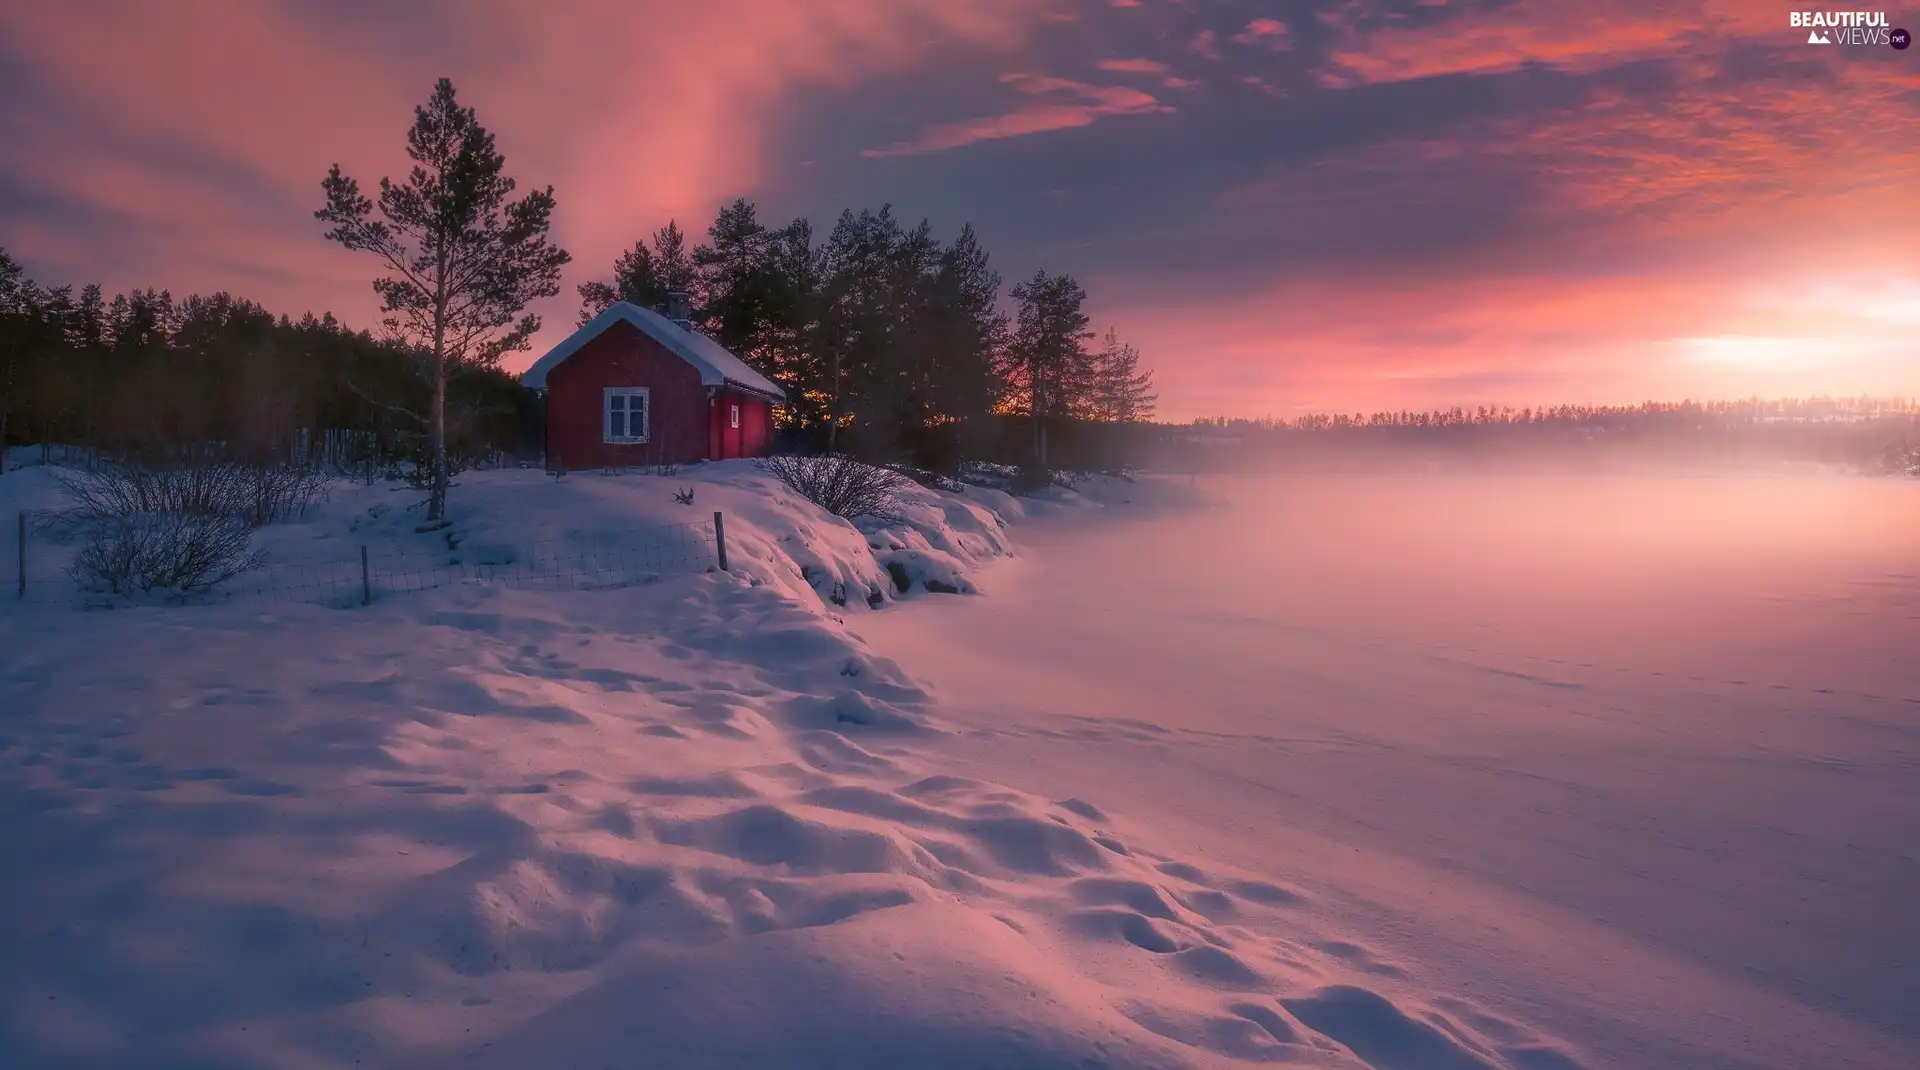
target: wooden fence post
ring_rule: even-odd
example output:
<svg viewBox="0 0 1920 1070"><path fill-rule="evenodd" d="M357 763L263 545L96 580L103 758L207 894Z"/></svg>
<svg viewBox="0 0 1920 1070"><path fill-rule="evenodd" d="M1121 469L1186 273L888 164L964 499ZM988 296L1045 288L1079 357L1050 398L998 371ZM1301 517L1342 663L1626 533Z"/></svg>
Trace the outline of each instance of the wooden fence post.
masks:
<svg viewBox="0 0 1920 1070"><path fill-rule="evenodd" d="M370 577L368 559L368 548L364 543L360 549L360 554L362 570L363 594L363 605L370 605L371 598Z"/></svg>
<svg viewBox="0 0 1920 1070"><path fill-rule="evenodd" d="M721 511L714 511L714 522L719 569L723 572L728 571L727 555L724 528L723 515Z"/></svg>
<svg viewBox="0 0 1920 1070"><path fill-rule="evenodd" d="M26 591L27 537L27 511L23 509L19 512L17 530L18 541L17 554L17 597L24 599Z"/></svg>

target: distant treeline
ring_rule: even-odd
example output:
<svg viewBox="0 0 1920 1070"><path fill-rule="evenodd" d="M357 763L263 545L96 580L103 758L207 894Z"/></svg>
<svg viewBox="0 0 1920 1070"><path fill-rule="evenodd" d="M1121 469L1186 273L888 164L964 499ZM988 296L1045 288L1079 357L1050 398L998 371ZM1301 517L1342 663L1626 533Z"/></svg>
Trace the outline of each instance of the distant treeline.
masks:
<svg viewBox="0 0 1920 1070"><path fill-rule="evenodd" d="M1629 406L1562 405L1537 408L1490 407L1341 414L1312 414L1290 419L1210 418L1163 430L1155 452L1159 460L1174 467L1221 468L1359 464L1417 456L1441 459L1549 463L1598 459L1712 464L1817 463L1873 471L1920 473L1920 404L1908 399L1815 397L1801 399L1653 402Z"/></svg>
<svg viewBox="0 0 1920 1070"><path fill-rule="evenodd" d="M407 457L422 441L425 383L415 369L422 355L405 345L346 328L332 316L276 317L252 302L221 293L175 301L166 290L140 290L106 299L99 285L40 287L0 249L0 443L55 443L134 453L219 443L238 453L272 453L290 448L300 430L344 429L372 432L394 458ZM521 391L513 376L481 367L462 367L452 386L453 403L472 412L457 447L468 454L518 445Z"/></svg>

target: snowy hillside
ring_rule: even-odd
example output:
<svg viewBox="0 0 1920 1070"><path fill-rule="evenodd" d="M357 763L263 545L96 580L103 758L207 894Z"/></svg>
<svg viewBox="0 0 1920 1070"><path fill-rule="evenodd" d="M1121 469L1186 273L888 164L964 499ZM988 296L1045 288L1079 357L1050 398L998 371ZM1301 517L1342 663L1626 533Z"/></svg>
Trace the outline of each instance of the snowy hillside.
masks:
<svg viewBox="0 0 1920 1070"><path fill-rule="evenodd" d="M238 595L258 590L273 594L323 579L358 594L360 548L366 547L375 570L464 565L510 579L542 557L577 562L618 552L641 564L655 559L663 576L696 573L716 564L711 517L724 512L729 568L742 577L797 597L810 590L824 600L867 602L926 587L921 581L904 589L892 582L886 563L910 552L916 564L913 577L955 580L980 561L1009 552L1001 518L989 508L913 486L905 492L901 522L870 536L825 513L744 461L694 467L673 475L575 473L558 480L531 469L462 474L450 499L448 528L422 533L421 492L388 480L366 485L337 479L304 518L262 528L257 539L267 552L267 568L230 585ZM60 504L59 475L52 469L25 468L0 479L0 511L50 511ZM35 583L59 582L72 549L56 537L35 531L30 552ZM648 578L644 568L612 580ZM694 501L683 505L674 496L689 489Z"/></svg>

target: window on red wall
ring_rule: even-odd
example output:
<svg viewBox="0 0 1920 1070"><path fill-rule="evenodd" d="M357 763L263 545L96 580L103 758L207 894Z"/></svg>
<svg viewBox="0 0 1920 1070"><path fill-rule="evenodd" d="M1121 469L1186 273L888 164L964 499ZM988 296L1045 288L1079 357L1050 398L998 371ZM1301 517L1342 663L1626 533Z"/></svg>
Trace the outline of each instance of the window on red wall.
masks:
<svg viewBox="0 0 1920 1070"><path fill-rule="evenodd" d="M741 408L739 404L730 404L730 428L738 428L741 426Z"/></svg>
<svg viewBox="0 0 1920 1070"><path fill-rule="evenodd" d="M609 444L623 444L644 443L648 441L648 389L639 387L606 387L604 391L603 441Z"/></svg>

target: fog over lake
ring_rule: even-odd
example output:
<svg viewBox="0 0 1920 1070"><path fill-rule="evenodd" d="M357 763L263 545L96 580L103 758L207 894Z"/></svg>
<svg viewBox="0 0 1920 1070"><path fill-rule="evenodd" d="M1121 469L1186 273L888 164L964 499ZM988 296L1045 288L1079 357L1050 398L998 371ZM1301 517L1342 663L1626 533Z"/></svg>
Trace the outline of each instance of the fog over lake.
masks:
<svg viewBox="0 0 1920 1070"><path fill-rule="evenodd" d="M1472 1000L1571 1041L1598 1067L1920 1066L1920 548L1920 481L1802 476L1351 475L1199 476L1221 506L1198 512L1034 521L1017 529L1023 555L982 574L983 599L927 599L857 624L863 636L941 690L957 726L942 747L955 766L1087 799L1188 856L1267 874L1310 893L1299 909L1300 930L1393 992L1429 1001Z"/></svg>

